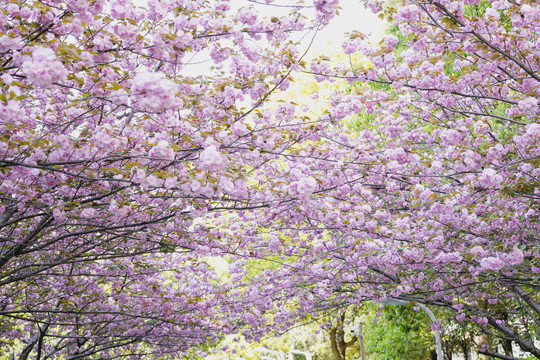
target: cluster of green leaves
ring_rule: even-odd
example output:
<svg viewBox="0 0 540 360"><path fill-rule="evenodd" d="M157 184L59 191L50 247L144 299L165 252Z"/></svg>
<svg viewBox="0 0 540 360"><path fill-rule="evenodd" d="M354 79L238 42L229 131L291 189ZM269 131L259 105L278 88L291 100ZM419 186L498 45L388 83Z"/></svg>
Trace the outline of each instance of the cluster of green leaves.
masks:
<svg viewBox="0 0 540 360"><path fill-rule="evenodd" d="M424 312L415 310L411 304L407 306L385 306L383 309L376 322L368 322L364 327L364 337L366 340L366 350L370 359L379 360L393 360L397 359L406 360L415 360L430 359L430 349L434 347L434 339L430 329L430 320ZM374 306L371 311L374 312Z"/></svg>

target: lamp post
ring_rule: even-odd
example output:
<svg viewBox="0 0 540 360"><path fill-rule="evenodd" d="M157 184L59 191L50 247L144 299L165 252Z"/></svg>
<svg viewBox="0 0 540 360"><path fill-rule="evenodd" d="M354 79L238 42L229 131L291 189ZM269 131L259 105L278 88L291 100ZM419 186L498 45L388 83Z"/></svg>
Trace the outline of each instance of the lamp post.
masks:
<svg viewBox="0 0 540 360"><path fill-rule="evenodd" d="M360 320L359 320L358 327L358 338L360 343L361 355L361 360L365 360L364 340L363 337L362 321Z"/></svg>
<svg viewBox="0 0 540 360"><path fill-rule="evenodd" d="M435 329L434 331L435 335L436 344L437 360L443 360L442 348L439 330ZM414 304L427 313L433 323L437 322L436 318L429 308L422 304L417 302ZM391 298L383 302L384 304L395 305L408 305L409 301L398 299Z"/></svg>

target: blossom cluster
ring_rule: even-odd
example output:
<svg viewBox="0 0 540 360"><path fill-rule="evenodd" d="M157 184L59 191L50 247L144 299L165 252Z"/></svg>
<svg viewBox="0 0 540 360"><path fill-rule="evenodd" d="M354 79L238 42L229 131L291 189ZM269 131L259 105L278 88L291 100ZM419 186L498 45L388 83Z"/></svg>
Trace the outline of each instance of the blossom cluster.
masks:
<svg viewBox="0 0 540 360"><path fill-rule="evenodd" d="M161 73L143 71L137 74L133 80L133 85L131 88L131 93L135 102L134 105L144 110L155 112L170 109L178 109L182 107L182 100L176 96L180 87L173 81L166 78L165 74Z"/></svg>
<svg viewBox="0 0 540 360"><path fill-rule="evenodd" d="M31 58L23 62L21 67L23 72L25 73L29 80L35 87L42 88L48 88L55 82L63 81L67 76L67 70L61 61L56 56L53 50L49 48L39 46L34 48Z"/></svg>

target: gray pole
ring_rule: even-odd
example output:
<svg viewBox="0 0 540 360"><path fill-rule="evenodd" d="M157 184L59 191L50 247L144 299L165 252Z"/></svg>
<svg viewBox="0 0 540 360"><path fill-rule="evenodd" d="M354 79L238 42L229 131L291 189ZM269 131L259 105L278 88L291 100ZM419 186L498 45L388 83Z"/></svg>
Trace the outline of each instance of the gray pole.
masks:
<svg viewBox="0 0 540 360"><path fill-rule="evenodd" d="M434 331L435 335L436 344L437 360L443 360L442 348L439 330L435 329ZM424 305L415 301L415 305L422 309L423 311L427 313L433 323L437 323L437 320L433 313ZM389 299L383 302L384 303L392 305L406 305L410 302L404 300L396 299Z"/></svg>
<svg viewBox="0 0 540 360"><path fill-rule="evenodd" d="M358 334L359 342L360 340L361 358L363 360L365 360L365 358L364 342L363 335L362 324L361 320L359 320Z"/></svg>
<svg viewBox="0 0 540 360"><path fill-rule="evenodd" d="M438 328L434 330L436 342L436 346L437 356L438 360L443 360L442 348L439 330L438 331ZM436 317L434 315L429 308L428 308L424 305L420 303L416 302L415 304L427 313L433 323L436 323L437 321Z"/></svg>

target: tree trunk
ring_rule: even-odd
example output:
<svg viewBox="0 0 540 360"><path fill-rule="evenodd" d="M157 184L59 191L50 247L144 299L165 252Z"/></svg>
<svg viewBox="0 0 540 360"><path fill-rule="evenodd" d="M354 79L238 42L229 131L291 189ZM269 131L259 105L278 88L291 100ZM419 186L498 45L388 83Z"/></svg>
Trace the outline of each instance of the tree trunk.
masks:
<svg viewBox="0 0 540 360"><path fill-rule="evenodd" d="M511 340L505 339L503 339L502 344L505 354L506 355L513 357L513 351L512 344Z"/></svg>
<svg viewBox="0 0 540 360"><path fill-rule="evenodd" d="M480 333L478 344L479 348L480 348L484 345L489 346L489 339L487 334L486 333L482 333L481 335ZM483 298L481 298L477 300L477 304L478 308L484 311L488 310L487 309L487 299ZM479 354L479 360L490 360L490 356L483 354Z"/></svg>
<svg viewBox="0 0 540 360"><path fill-rule="evenodd" d="M332 353L334 357L334 360L346 360L346 352L347 348L353 345L358 339L356 335L352 337L350 341L346 342L345 337L344 324L346 315L345 311L337 317L336 326L333 326L329 331Z"/></svg>
<svg viewBox="0 0 540 360"><path fill-rule="evenodd" d="M470 360L469 351L469 345L467 341L460 341L460 346L463 352L464 356L464 360Z"/></svg>

